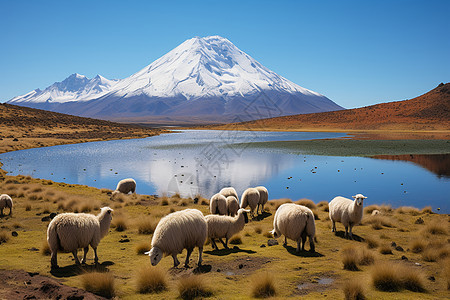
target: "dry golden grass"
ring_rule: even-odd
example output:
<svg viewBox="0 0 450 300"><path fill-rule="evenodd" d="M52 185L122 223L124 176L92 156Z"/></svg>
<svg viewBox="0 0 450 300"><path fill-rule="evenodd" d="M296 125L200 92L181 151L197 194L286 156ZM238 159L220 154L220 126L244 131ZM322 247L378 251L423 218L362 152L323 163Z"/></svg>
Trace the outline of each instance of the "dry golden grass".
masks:
<svg viewBox="0 0 450 300"><path fill-rule="evenodd" d="M256 274L252 277L251 282L251 293L253 297L258 298L265 298L272 297L276 295L275 281L273 276L271 273L267 272L263 272L263 273Z"/></svg>
<svg viewBox="0 0 450 300"><path fill-rule="evenodd" d="M365 239L366 244L367 242L367 246L369 249L373 249L378 247L379 246L379 242L376 238L368 236Z"/></svg>
<svg viewBox="0 0 450 300"><path fill-rule="evenodd" d="M154 231L158 223L158 221L151 217L144 217L146 218L142 218L137 221L136 224L138 228L138 232L141 234L153 234Z"/></svg>
<svg viewBox="0 0 450 300"><path fill-rule="evenodd" d="M322 211L329 212L329 205L327 201L322 201L318 203L317 206L318 208L322 210Z"/></svg>
<svg viewBox="0 0 450 300"><path fill-rule="evenodd" d="M418 209L414 207L407 206L403 206L396 209L395 212L401 214L407 214L415 216L419 215L420 213L419 209Z"/></svg>
<svg viewBox="0 0 450 300"><path fill-rule="evenodd" d="M262 227L260 226L256 226L254 229L255 233L260 234L262 233Z"/></svg>
<svg viewBox="0 0 450 300"><path fill-rule="evenodd" d="M45 256L49 256L51 255L51 251L47 241L46 239L44 240L43 240L41 248L40 253Z"/></svg>
<svg viewBox="0 0 450 300"><path fill-rule="evenodd" d="M150 251L151 247L151 246L150 242L144 241L136 245L135 249L137 254L141 254L141 255L145 253L146 252Z"/></svg>
<svg viewBox="0 0 450 300"><path fill-rule="evenodd" d="M201 276L201 275L190 275L192 276L181 277L178 281L178 286L179 296L183 299L189 299L209 297L213 294L209 287L205 283L204 277Z"/></svg>
<svg viewBox="0 0 450 300"><path fill-rule="evenodd" d="M447 284L447 290L450 290L450 258L448 258L444 261L444 265L443 276Z"/></svg>
<svg viewBox="0 0 450 300"><path fill-rule="evenodd" d="M433 213L432 211L432 207L430 206L426 206L428 207L424 207L420 212L422 214L431 214Z"/></svg>
<svg viewBox="0 0 450 300"><path fill-rule="evenodd" d="M136 275L136 284L138 292L142 294L145 293L158 293L163 291L167 289L168 284L167 277L166 273L162 269L157 267L146 266L140 269L139 269Z"/></svg>
<svg viewBox="0 0 450 300"><path fill-rule="evenodd" d="M276 211L279 207L280 206L285 203L292 203L292 201L291 199L283 198L281 199L275 199L268 202L269 205L271 210Z"/></svg>
<svg viewBox="0 0 450 300"><path fill-rule="evenodd" d="M362 284L361 281L353 280L348 280L350 281L346 281L343 287L344 297L347 300L362 300L366 299L364 289Z"/></svg>
<svg viewBox="0 0 450 300"><path fill-rule="evenodd" d="M371 251L365 248L366 247L362 247L359 249L358 258L358 264L361 265L370 265L374 263L375 261L375 254Z"/></svg>
<svg viewBox="0 0 450 300"><path fill-rule="evenodd" d="M359 255L358 251L355 247L351 246L343 249L342 254L342 259L343 267L345 270L354 271L359 271L359 269L357 265L359 261Z"/></svg>
<svg viewBox="0 0 450 300"><path fill-rule="evenodd" d="M116 231L120 232L124 231L128 229L128 218L123 215L118 215L113 217L111 226L113 229L114 227Z"/></svg>
<svg viewBox="0 0 450 300"><path fill-rule="evenodd" d="M392 251L391 247L387 244L384 244L380 246L379 251L381 254L385 255L389 254L393 254Z"/></svg>
<svg viewBox="0 0 450 300"><path fill-rule="evenodd" d="M390 263L384 262L374 265L371 271L373 283L375 288L382 291L391 292L396 292L402 289L406 289L415 292L425 292L425 281L422 275L419 271L412 267L397 263Z"/></svg>
<svg viewBox="0 0 450 300"><path fill-rule="evenodd" d="M229 243L233 245L238 245L242 244L242 239L240 235L238 234L237 234L233 236L229 239Z"/></svg>
<svg viewBox="0 0 450 300"><path fill-rule="evenodd" d="M83 284L84 289L95 294L108 298L114 297L115 293L115 282L114 277L111 273L95 272L90 272L81 276L82 286Z"/></svg>
<svg viewBox="0 0 450 300"><path fill-rule="evenodd" d="M371 216L364 217L363 222L365 224L371 224L372 228L376 230L384 229L382 228L384 227L382 226L391 228L396 227L396 225L392 220L391 218L386 216L380 215L373 215L375 216L369 215Z"/></svg>
<svg viewBox="0 0 450 300"><path fill-rule="evenodd" d="M311 209L312 210L316 209L317 207L317 206L312 200L306 199L301 199L295 202L294 203L305 206Z"/></svg>
<svg viewBox="0 0 450 300"><path fill-rule="evenodd" d="M436 222L432 222L428 224L427 224L423 230L425 234L438 235L445 235L447 234L447 230L445 226L441 223Z"/></svg>
<svg viewBox="0 0 450 300"><path fill-rule="evenodd" d="M7 232L3 230L1 230L0 233L0 244L5 243L9 240L9 236L8 232Z"/></svg>
<svg viewBox="0 0 450 300"><path fill-rule="evenodd" d="M419 253L423 252L427 244L426 240L422 238L417 238L413 240L412 240L410 244L410 248L413 253Z"/></svg>

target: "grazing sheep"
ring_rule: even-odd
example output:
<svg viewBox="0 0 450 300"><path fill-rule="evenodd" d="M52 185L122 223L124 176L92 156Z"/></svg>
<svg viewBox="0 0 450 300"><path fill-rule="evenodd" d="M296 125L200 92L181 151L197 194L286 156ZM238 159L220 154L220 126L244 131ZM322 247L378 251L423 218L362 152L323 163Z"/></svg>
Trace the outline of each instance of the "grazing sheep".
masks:
<svg viewBox="0 0 450 300"><path fill-rule="evenodd" d="M218 238L225 248L228 248L228 240L235 234L241 231L244 227L245 223L248 223L247 211L242 208L238 210L236 217L224 216L213 215L209 215L205 216L206 221L208 226L208 236L211 240L212 245L213 249L219 250L217 246L214 239ZM223 236L226 240L224 244L223 239L222 241Z"/></svg>
<svg viewBox="0 0 450 300"><path fill-rule="evenodd" d="M213 195L210 200L210 211L212 214L227 215L227 206L226 197L220 194L220 193L216 193L218 194Z"/></svg>
<svg viewBox="0 0 450 300"><path fill-rule="evenodd" d="M353 201L347 198L339 196L334 198L329 204L329 215L332 222L332 232L336 232L336 227L335 223L340 222L344 225L345 229L345 236L353 239L352 231L352 227L360 223L362 219L363 215L363 200L367 198L361 194L356 194L358 195L352 196L355 200Z"/></svg>
<svg viewBox="0 0 450 300"><path fill-rule="evenodd" d="M3 209L5 208L9 208L10 210L9 215L13 214L12 213L13 202L11 197L10 196L6 194L2 194L0 197L0 215L3 216Z"/></svg>
<svg viewBox="0 0 450 300"><path fill-rule="evenodd" d="M241 208L245 208L250 205L250 214L253 219L254 216L254 211L257 207L259 202L260 197L259 192L256 188L247 188L243 193L241 199Z"/></svg>
<svg viewBox="0 0 450 300"><path fill-rule="evenodd" d="M258 205L256 211L258 214L258 210L261 205L261 215L264 211L264 205L267 203L268 199L268 189L263 186L259 186L255 188L258 190L258 191L260 195Z"/></svg>
<svg viewBox="0 0 450 300"><path fill-rule="evenodd" d="M113 191L111 197L117 194L122 193L124 194L135 193L136 187L136 183L134 179L130 178L125 178L127 179L120 180L118 183L115 191Z"/></svg>
<svg viewBox="0 0 450 300"><path fill-rule="evenodd" d="M68 213L58 214L49 224L47 232L47 239L51 252L51 268L58 268L57 261L57 251L72 252L75 259L76 264L80 264L77 254L77 249L83 248L85 252L81 263L86 263L86 256L89 249L89 244L93 248L95 256L94 262L98 264L97 248L100 241L108 232L112 218L112 209L108 207L103 207L97 217L91 214L79 213Z"/></svg>
<svg viewBox="0 0 450 300"><path fill-rule="evenodd" d="M226 198L227 210L227 215L230 216L234 217L239 209L239 204L237 198L233 196L229 196Z"/></svg>
<svg viewBox="0 0 450 300"><path fill-rule="evenodd" d="M373 216L381 214L380 213L380 211L378 210L373 210L371 214Z"/></svg>
<svg viewBox="0 0 450 300"><path fill-rule="evenodd" d="M310 245L310 251L315 252L314 238L315 234L315 221L313 213L310 209L305 206L292 203L285 203L280 206L275 213L273 226L275 227L271 232L276 239L282 235L286 236L285 237L284 245L287 245L287 238L291 239L297 242L296 252L300 252L300 246L302 243L302 251L304 251L306 239L308 236Z"/></svg>
<svg viewBox="0 0 450 300"><path fill-rule="evenodd" d="M152 248L149 252L145 252L150 256L151 265L156 266L164 255L171 255L173 258L175 268L181 263L177 260L177 255L182 252L183 249L187 249L187 254L185 263L185 267L188 268L189 258L195 247L199 247L199 253L198 266L201 266L203 246L207 237L207 224L204 216L198 209L185 209L185 210L174 212L162 218L158 224L154 232L151 244Z"/></svg>
<svg viewBox="0 0 450 300"><path fill-rule="evenodd" d="M237 193L235 189L232 187L224 187L226 188L222 188L219 193L226 197L230 196L234 196L238 201L239 203L239 198Z"/></svg>

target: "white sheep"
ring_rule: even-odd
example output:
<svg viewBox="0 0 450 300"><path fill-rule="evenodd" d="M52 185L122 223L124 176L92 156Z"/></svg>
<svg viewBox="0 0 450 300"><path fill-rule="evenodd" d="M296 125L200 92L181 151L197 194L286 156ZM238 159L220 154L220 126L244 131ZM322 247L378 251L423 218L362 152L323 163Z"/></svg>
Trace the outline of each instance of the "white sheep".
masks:
<svg viewBox="0 0 450 300"><path fill-rule="evenodd" d="M345 236L353 240L352 230L353 226L358 224L361 222L363 215L363 200L367 198L361 194L356 194L358 195L352 196L355 200L353 201L347 198L339 196L335 197L329 204L329 215L332 222L332 232L336 232L336 222L340 222L344 225L345 229Z"/></svg>
<svg viewBox="0 0 450 300"><path fill-rule="evenodd" d="M216 193L218 194L213 195L210 200L210 211L212 214L227 215L227 208L226 197L220 194L220 193Z"/></svg>
<svg viewBox="0 0 450 300"><path fill-rule="evenodd" d="M3 215L3 209L5 208L9 208L10 210L9 215L11 215L12 214L13 202L12 198L8 195L6 194L2 194L0 197L0 215Z"/></svg>
<svg viewBox="0 0 450 300"><path fill-rule="evenodd" d="M75 259L76 264L80 264L77 254L77 249L83 248L85 252L81 263L86 263L86 256L89 249L89 244L93 248L95 256L94 262L98 264L97 248L101 239L108 233L112 218L112 209L108 207L103 207L97 217L91 214L79 213L68 213L58 214L49 224L47 232L47 239L51 252L51 268L58 268L57 261L57 251L72 252Z"/></svg>
<svg viewBox="0 0 450 300"><path fill-rule="evenodd" d="M208 226L208 236L211 240L212 245L213 249L218 249L214 239L218 238L225 248L228 248L228 240L235 234L241 231L244 227L245 223L248 223L247 211L243 209L239 209L236 217L213 215L209 215L205 216L206 221ZM223 242L222 238L225 238L227 241Z"/></svg>
<svg viewBox="0 0 450 300"><path fill-rule="evenodd" d="M237 213L239 209L239 204L237 198L234 196L229 196L226 198L227 210L227 215L234 217Z"/></svg>
<svg viewBox="0 0 450 300"><path fill-rule="evenodd" d="M373 216L381 214L380 213L380 211L375 209L376 210L373 210L371 214Z"/></svg>
<svg viewBox="0 0 450 300"><path fill-rule="evenodd" d="M219 193L225 196L226 197L230 196L234 196L238 201L239 203L239 198L237 193L235 189L232 187L224 187L226 188L222 188Z"/></svg>
<svg viewBox="0 0 450 300"><path fill-rule="evenodd" d="M285 203L278 208L275 214L273 224L274 228L271 232L276 239L282 235L286 236L285 237L284 245L287 245L287 238L291 239L297 242L296 252L300 252L300 246L302 243L302 251L304 251L306 239L308 236L310 245L310 251L315 252L314 238L315 234L315 221L313 212L305 206L292 203Z"/></svg>
<svg viewBox="0 0 450 300"><path fill-rule="evenodd" d="M198 209L185 209L185 210L174 212L162 218L159 222L154 232L151 244L152 248L149 252L145 252L150 256L151 265L156 266L164 255L171 255L173 258L175 268L180 264L176 256L181 253L183 249L187 249L187 254L185 263L185 267L188 268L189 258L195 247L199 247L199 253L198 266L201 266L203 246L207 237L207 224L204 216Z"/></svg>
<svg viewBox="0 0 450 300"><path fill-rule="evenodd" d="M261 215L264 211L264 205L267 203L268 199L268 189L263 186L259 186L255 188L258 190L260 196L259 199L258 205L256 211L258 214L258 210L261 205Z"/></svg>
<svg viewBox="0 0 450 300"><path fill-rule="evenodd" d="M254 211L257 207L259 202L260 194L259 196L259 191L255 188L247 188L243 193L241 199L241 208L245 208L250 205L250 214L253 219L254 216Z"/></svg>
<svg viewBox="0 0 450 300"><path fill-rule="evenodd" d="M112 197L117 194L122 193L124 194L135 193L136 187L136 183L134 179L130 178L126 178L119 181L118 183L115 191L113 191L111 197Z"/></svg>

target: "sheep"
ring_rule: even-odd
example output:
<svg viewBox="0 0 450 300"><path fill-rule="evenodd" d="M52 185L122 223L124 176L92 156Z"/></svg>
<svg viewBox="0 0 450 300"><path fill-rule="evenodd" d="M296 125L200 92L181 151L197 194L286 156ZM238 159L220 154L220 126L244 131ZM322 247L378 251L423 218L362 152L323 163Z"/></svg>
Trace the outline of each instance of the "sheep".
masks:
<svg viewBox="0 0 450 300"><path fill-rule="evenodd" d="M227 215L230 216L234 217L239 209L239 204L237 198L233 196L229 196L226 198L227 210Z"/></svg>
<svg viewBox="0 0 450 300"><path fill-rule="evenodd" d="M345 237L348 237L353 240L352 227L358 224L361 222L363 215L363 200L367 198L361 194L356 194L358 195L352 196L355 200L353 201L347 198L339 196L335 197L329 204L329 215L332 222L332 232L336 232L336 222L340 222L344 225L345 229Z"/></svg>
<svg viewBox="0 0 450 300"><path fill-rule="evenodd" d="M315 234L315 221L313 213L310 209L305 206L292 203L285 203L280 206L275 213L273 224L274 228L271 232L275 239L283 235L285 236L284 246L287 246L287 238L291 239L297 242L296 253L300 252L300 246L302 243L302 251L304 251L306 239L308 236L310 245L310 252L315 252L314 238Z"/></svg>
<svg viewBox="0 0 450 300"><path fill-rule="evenodd" d="M130 178L126 178L119 181L117 185L116 190L112 192L111 197L111 198L115 195L120 193L127 194L131 193L135 193L136 187L136 183L134 179Z"/></svg>
<svg viewBox="0 0 450 300"><path fill-rule="evenodd" d="M177 255L182 252L183 249L187 249L187 254L184 267L189 268L189 258L195 247L199 248L198 266L200 267L202 262L202 256L203 246L207 237L207 224L204 216L198 209L186 209L185 210L174 212L162 218L158 224L154 232L151 244L151 250L145 253L149 255L151 263L154 267L157 265L164 255L171 255L174 262L174 267L177 267L180 263L177 258Z"/></svg>
<svg viewBox="0 0 450 300"><path fill-rule="evenodd" d="M245 208L250 205L250 214L253 219L254 216L254 210L256 209L259 202L260 195L258 190L255 188L247 188L243 193L241 199L241 208Z"/></svg>
<svg viewBox="0 0 450 300"><path fill-rule="evenodd" d="M211 240L212 245L213 249L219 250L217 246L214 239L217 237L224 247L228 249L228 240L235 234L239 232L243 229L245 224L248 223L248 218L247 213L248 211L241 208L238 211L236 217L224 216L213 215L209 215L205 216L206 221L208 226L208 236ZM223 237L226 239L224 244L222 239Z"/></svg>
<svg viewBox="0 0 450 300"><path fill-rule="evenodd" d="M264 211L264 205L267 203L268 199L268 189L263 186L259 186L255 188L258 190L258 191L260 195L258 205L256 211L258 214L258 210L261 205L261 215Z"/></svg>
<svg viewBox="0 0 450 300"><path fill-rule="evenodd" d="M51 268L58 268L57 261L57 251L72 252L75 259L76 265L80 264L77 254L77 248L84 248L84 255L82 260L82 264L86 263L86 256L89 249L89 244L93 248L95 256L94 262L98 264L97 248L100 241L108 232L111 223L113 210L108 207L103 207L97 217L91 214L79 213L68 213L58 214L50 223L47 230L47 241L51 251Z"/></svg>
<svg viewBox="0 0 450 300"><path fill-rule="evenodd" d="M211 214L227 215L227 204L225 196L224 196L219 193L213 195L210 200L210 210Z"/></svg>
<svg viewBox="0 0 450 300"><path fill-rule="evenodd" d="M373 216L381 214L380 213L380 211L378 210L373 210L371 214Z"/></svg>
<svg viewBox="0 0 450 300"><path fill-rule="evenodd" d="M235 189L232 187L224 187L226 188L222 188L219 193L226 197L230 196L234 196L238 201L239 203L239 198L237 193Z"/></svg>
<svg viewBox="0 0 450 300"><path fill-rule="evenodd" d="M13 214L12 213L13 202L12 198L8 195L6 194L2 194L0 197L0 215L3 216L3 209L7 207L8 208L10 209L9 215Z"/></svg>

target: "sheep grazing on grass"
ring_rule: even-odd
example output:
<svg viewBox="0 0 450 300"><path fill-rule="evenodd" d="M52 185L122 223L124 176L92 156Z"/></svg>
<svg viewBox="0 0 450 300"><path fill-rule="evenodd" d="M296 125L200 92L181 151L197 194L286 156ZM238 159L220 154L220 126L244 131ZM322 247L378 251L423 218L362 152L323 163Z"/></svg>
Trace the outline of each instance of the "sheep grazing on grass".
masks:
<svg viewBox="0 0 450 300"><path fill-rule="evenodd" d="M57 251L72 252L75 259L76 264L80 264L77 254L77 249L83 248L85 252L81 263L86 263L86 256L89 249L89 244L93 248L95 256L94 262L98 264L97 248L100 241L108 232L112 218L112 209L108 207L103 207L97 217L91 214L79 213L68 213L58 214L49 224L47 232L47 241L51 251L51 268L58 268L57 261Z"/></svg>
<svg viewBox="0 0 450 300"><path fill-rule="evenodd" d="M275 213L273 226L275 227L271 232L276 239L282 235L286 236L285 237L284 245L287 245L287 238L291 239L297 242L296 252L300 252L300 245L302 245L302 251L304 251L306 239L308 236L310 245L310 251L315 252L314 238L315 234L315 221L313 212L305 206L292 203L285 203L280 206Z"/></svg>
<svg viewBox="0 0 450 300"><path fill-rule="evenodd" d="M230 216L234 217L237 213L239 209L239 204L237 198L233 196L228 196L226 199L227 211L227 215Z"/></svg>
<svg viewBox="0 0 450 300"><path fill-rule="evenodd" d="M243 193L241 199L241 208L245 208L250 205L250 214L253 219L254 217L254 212L258 205L260 197L259 191L255 188L247 188Z"/></svg>
<svg viewBox="0 0 450 300"><path fill-rule="evenodd" d="M222 188L219 193L226 197L233 196L239 201L239 199L238 195L236 191L233 187L224 187L226 188Z"/></svg>
<svg viewBox="0 0 450 300"><path fill-rule="evenodd" d="M227 206L226 197L220 194L220 193L216 193L218 194L213 195L210 200L210 211L212 214L227 215Z"/></svg>
<svg viewBox="0 0 450 300"><path fill-rule="evenodd" d="M173 258L175 268L180 264L176 256L181 253L183 249L187 249L187 254L185 263L185 267L189 268L189 258L195 247L199 247L199 253L198 266L201 267L203 246L207 237L207 224L204 216L198 209L186 209L185 210L174 212L162 218L158 224L154 232L151 244L152 247L150 251L145 253L149 255L151 263L154 267L157 265L164 255L171 255Z"/></svg>
<svg viewBox="0 0 450 300"><path fill-rule="evenodd" d="M235 234L241 231L244 227L245 223L248 223L247 211L242 208L238 210L236 217L224 216L212 215L208 215L205 217L208 227L208 236L211 240L212 245L213 249L219 250L217 246L214 239L218 238L225 248L228 248L228 240ZM223 242L222 238L227 239Z"/></svg>
<svg viewBox="0 0 450 300"><path fill-rule="evenodd" d="M264 205L267 203L268 199L268 189L263 186L259 186L255 188L258 190L260 196L259 199L258 205L256 211L258 214L258 210L261 205L261 215L264 211Z"/></svg>
<svg viewBox="0 0 450 300"><path fill-rule="evenodd" d="M358 224L361 222L363 215L363 200L367 198L361 194L356 194L358 195L352 196L355 200L353 201L347 198L339 196L334 198L329 204L329 215L332 222L332 232L336 232L336 222L340 222L344 225L345 229L345 236L353 240L352 230L353 226Z"/></svg>
<svg viewBox="0 0 450 300"><path fill-rule="evenodd" d="M2 194L0 197L0 215L3 216L3 209L5 208L9 208L9 215L13 214L12 213L13 202L12 198L8 195L6 194Z"/></svg>
<svg viewBox="0 0 450 300"><path fill-rule="evenodd" d="M125 178L127 179L120 180L118 184L117 185L116 190L112 192L111 197L112 197L117 194L122 193L124 194L135 193L136 187L136 183L134 179L130 178Z"/></svg>

